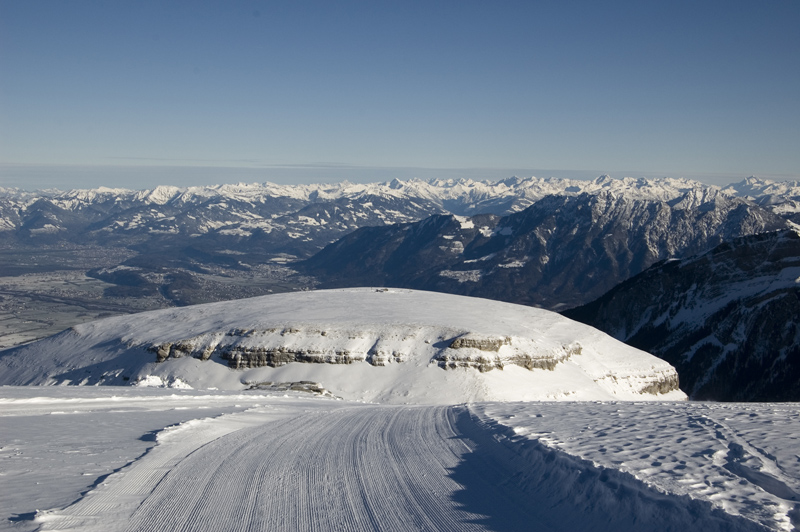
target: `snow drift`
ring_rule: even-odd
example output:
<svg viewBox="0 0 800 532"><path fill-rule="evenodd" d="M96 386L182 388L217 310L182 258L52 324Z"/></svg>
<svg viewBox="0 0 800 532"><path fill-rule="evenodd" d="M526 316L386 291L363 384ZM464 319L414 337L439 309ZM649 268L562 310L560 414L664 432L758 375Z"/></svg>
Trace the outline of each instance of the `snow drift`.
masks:
<svg viewBox="0 0 800 532"><path fill-rule="evenodd" d="M675 370L668 363L626 345L594 329L545 310L475 298L407 290L361 288L283 294L142 313L83 324L36 343L7 351L0 355L0 384L21 385L167 384L207 388L237 389L297 383L348 399L394 403L454 403L490 400L603 400L682 399Z"/></svg>

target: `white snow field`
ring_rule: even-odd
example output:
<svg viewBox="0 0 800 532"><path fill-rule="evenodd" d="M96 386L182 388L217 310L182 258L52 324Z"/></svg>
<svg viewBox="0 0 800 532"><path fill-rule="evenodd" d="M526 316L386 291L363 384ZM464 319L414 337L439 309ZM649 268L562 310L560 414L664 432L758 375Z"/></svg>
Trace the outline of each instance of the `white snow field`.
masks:
<svg viewBox="0 0 800 532"><path fill-rule="evenodd" d="M121 316L79 325L52 337L0 353L0 385L95 385L154 384L240 390L262 383L314 382L343 399L399 404L409 403L444 404L492 400L665 400L686 399L678 388L677 373L669 364L642 351L630 347L594 329L545 310L489 300L422 291L358 288L281 294Z"/></svg>
<svg viewBox="0 0 800 532"><path fill-rule="evenodd" d="M417 291L362 288L285 294L117 317L81 325L42 341L0 352L0 517L1 530L152 531L370 530L717 531L792 530L800 525L800 418L797 405L687 403L671 365L549 311L479 299Z"/></svg>
<svg viewBox="0 0 800 532"><path fill-rule="evenodd" d="M700 531L796 530L800 484L800 416L797 404L720 404L681 402L571 402L479 403L456 405L374 405L298 393L228 392L124 387L4 387L0 387L0 530L48 530L111 531L238 530L534 530L553 531L696 530Z"/></svg>

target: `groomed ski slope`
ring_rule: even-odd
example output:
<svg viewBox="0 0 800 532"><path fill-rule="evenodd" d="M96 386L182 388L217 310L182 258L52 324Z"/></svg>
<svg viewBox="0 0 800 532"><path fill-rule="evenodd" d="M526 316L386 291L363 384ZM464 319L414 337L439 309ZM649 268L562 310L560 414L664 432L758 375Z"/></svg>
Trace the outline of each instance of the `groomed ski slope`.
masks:
<svg viewBox="0 0 800 532"><path fill-rule="evenodd" d="M6 530L223 530L552 530L559 531L682 530L792 530L800 478L797 454L800 420L796 405L715 405L692 403L482 403L447 406L370 405L319 398L234 394L226 401L223 393L126 389L122 398L113 401L108 388L81 389L78 400L69 398L69 388L0 388L0 423L16 419L19 426L39 426L41 441L2 431L2 450L13 447L16 453L1 455L0 472L8 489L3 500ZM108 419L143 420L125 413L136 407L179 413L199 397L211 407L186 415L187 421L142 435L153 446L121 467L114 467L57 508L20 515L27 499L48 488L33 486L20 471L47 448L48 432L57 430L63 466L68 471L75 452L102 436ZM55 467L49 471L54 485L67 481ZM130 435L109 444L122 452Z"/></svg>

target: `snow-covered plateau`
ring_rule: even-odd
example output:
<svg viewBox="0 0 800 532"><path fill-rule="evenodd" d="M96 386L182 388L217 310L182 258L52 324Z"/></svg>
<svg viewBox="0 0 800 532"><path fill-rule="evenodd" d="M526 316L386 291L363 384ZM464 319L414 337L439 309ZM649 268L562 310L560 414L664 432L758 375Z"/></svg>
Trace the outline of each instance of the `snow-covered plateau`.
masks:
<svg viewBox="0 0 800 532"><path fill-rule="evenodd" d="M411 290L359 288L288 293L141 313L82 324L44 340L0 353L0 385L141 385L160 384L234 390L288 383L318 383L326 392L345 399L387 403L453 404L470 401L686 399L678 387L677 373L668 363L624 344L596 330L545 310L477 298Z"/></svg>

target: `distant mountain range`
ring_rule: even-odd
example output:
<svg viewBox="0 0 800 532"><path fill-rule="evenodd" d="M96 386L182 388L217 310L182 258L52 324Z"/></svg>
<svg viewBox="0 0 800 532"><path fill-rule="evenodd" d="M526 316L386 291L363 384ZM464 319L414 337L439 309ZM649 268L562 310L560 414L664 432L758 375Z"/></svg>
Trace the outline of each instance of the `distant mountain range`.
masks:
<svg viewBox="0 0 800 532"><path fill-rule="evenodd" d="M33 192L0 188L0 244L28 246L65 242L133 247L140 253L159 255L169 248L172 261L193 262L184 256L186 248L211 254L203 260L231 262L230 250L247 254L240 262L279 257L308 258L328 244L360 227L414 222L435 214L473 215L489 213L501 216L524 210L548 196L568 197L604 195L644 201L707 203L721 196L743 199L790 220L800 212L800 184L780 183L751 178L723 189L684 179L614 179L603 175L592 181L547 178L511 178L490 183L467 180L398 181L376 184L356 184L346 183L303 185L247 184L181 188L164 186L142 191L103 188L67 191L50 190Z"/></svg>
<svg viewBox="0 0 800 532"><path fill-rule="evenodd" d="M728 195L745 198L795 222L800 222L800 181L777 181L765 180L751 177L741 181L727 186L721 190Z"/></svg>

